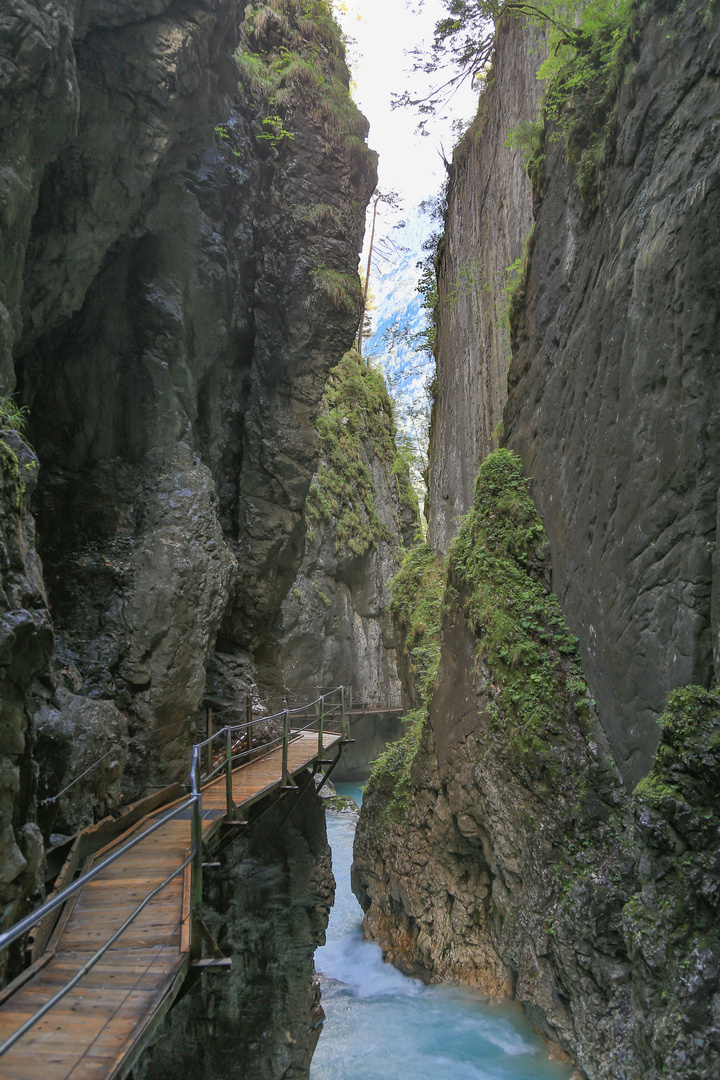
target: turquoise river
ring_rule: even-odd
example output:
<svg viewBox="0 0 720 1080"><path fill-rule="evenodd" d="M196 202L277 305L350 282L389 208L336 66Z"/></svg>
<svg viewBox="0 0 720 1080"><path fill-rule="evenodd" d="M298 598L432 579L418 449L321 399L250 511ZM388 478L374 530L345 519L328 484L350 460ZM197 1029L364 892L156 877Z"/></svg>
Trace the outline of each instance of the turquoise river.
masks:
<svg viewBox="0 0 720 1080"><path fill-rule="evenodd" d="M327 1016L310 1071L310 1080L569 1080L572 1068L549 1061L544 1043L534 1034L519 1006L490 1004L472 991L449 986L427 985L406 976L382 961L380 947L363 940L361 928L362 912L350 888L350 870L355 822L350 816L328 812L328 833L337 885L335 905L331 913L326 945L316 952L315 961L322 983L322 1004ZM340 783L338 793L361 800L361 786Z"/></svg>

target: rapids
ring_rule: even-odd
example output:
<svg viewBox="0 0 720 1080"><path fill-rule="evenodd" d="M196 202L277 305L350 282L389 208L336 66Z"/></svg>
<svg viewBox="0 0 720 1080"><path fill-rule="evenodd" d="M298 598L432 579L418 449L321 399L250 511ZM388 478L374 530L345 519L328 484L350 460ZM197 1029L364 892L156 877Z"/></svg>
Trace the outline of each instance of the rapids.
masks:
<svg viewBox="0 0 720 1080"><path fill-rule="evenodd" d="M310 1071L310 1080L567 1080L573 1069L548 1061L544 1043L535 1035L519 1006L492 1004L470 990L449 986L427 985L406 976L382 960L380 947L363 939L361 927L362 912L350 888L350 870L355 823L352 818L329 811L327 819L337 890L327 934L327 944L316 952L315 963L321 979L322 1002L326 1018ZM358 785L337 784L338 793L361 801L361 789Z"/></svg>

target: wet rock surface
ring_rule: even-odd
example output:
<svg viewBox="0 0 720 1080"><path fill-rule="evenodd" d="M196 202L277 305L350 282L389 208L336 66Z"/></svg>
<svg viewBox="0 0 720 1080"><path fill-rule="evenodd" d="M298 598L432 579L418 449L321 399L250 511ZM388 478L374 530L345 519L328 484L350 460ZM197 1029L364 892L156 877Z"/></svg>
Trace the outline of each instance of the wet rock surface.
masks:
<svg viewBox="0 0 720 1080"><path fill-rule="evenodd" d="M546 139L533 195L518 152L501 145L517 120L534 119L541 86L533 76L541 57L518 20L501 27L492 77L456 161L449 187L447 226L439 262L438 388L430 452L430 544L443 554L472 502L472 486L479 464L498 439L521 455L552 547L553 583L571 628L581 641L584 668L621 773L629 789L649 770L658 737L657 721L672 688L692 683L709 685L717 644L717 556L713 556L719 483L717 378L718 148L717 115L718 25L697 2L677 12L659 1L639 15L617 103L612 139L601 166L602 202L583 201L562 140ZM509 267L522 253L525 238L530 256L522 308L512 335L507 324Z"/></svg>
<svg viewBox="0 0 720 1080"><path fill-rule="evenodd" d="M712 1080L720 1064L717 1035L719 848L716 789L718 696L694 690L689 736L665 731L650 784L628 799L599 728L578 729L550 756L516 755L494 728L487 710L493 676L474 659L475 637L458 610L444 622L441 673L413 770L406 821L388 818L389 787L373 780L366 790L355 842L353 888L365 911L365 934L382 944L384 956L407 973L426 980L470 983L492 997L516 996L555 1054L567 1054L590 1080L659 1080L671 1068L673 1077Z"/></svg>
<svg viewBox="0 0 720 1080"><path fill-rule="evenodd" d="M718 914L720 903L720 823L717 794L720 777L720 702L717 692L707 693L694 688L675 693L663 721L661 741L651 774L637 789L633 805L637 841L636 854L640 889L623 911L624 932L632 962L632 1038L641 1055L661 1076L663 1068L678 1077L713 1077L720 1069L720 940Z"/></svg>
<svg viewBox="0 0 720 1080"><path fill-rule="evenodd" d="M214 1076L221 1080L243 1076L264 1080L304 1080L324 1017L313 964L314 949L323 942L335 888L325 828L324 807L308 775L299 779L301 794L290 793L269 808L223 856L221 870L206 872L204 886L204 918L217 943L233 963L229 973L202 975L202 980L172 1011L157 1042L141 1059L133 1074L135 1080L173 1080L182 1075Z"/></svg>
<svg viewBox="0 0 720 1080"><path fill-rule="evenodd" d="M309 540L300 570L282 606L283 629L280 658L288 687L310 688L317 684L327 687L352 684L357 699L391 707L400 704L400 690L389 609L389 580L397 568L399 539L395 536L395 544L382 543L364 557L350 560L339 558L335 552L334 530L330 528Z"/></svg>
<svg viewBox="0 0 720 1080"><path fill-rule="evenodd" d="M365 933L381 943L385 956L407 973L426 980L469 983L492 997L517 997L557 1053L572 1056L591 1077L631 1077L623 1034L630 1003L629 962L621 931L621 909L634 880L633 859L623 848L628 816L622 786L597 729L577 727L564 730L562 745L545 753L523 753L509 745L490 720L493 674L475 659L475 636L464 618L461 601L444 620L440 673L412 773L406 820L394 822L387 812L391 789L383 782L372 781L366 790L355 842L353 888L365 912Z"/></svg>
<svg viewBox="0 0 720 1080"><path fill-rule="evenodd" d="M583 202L563 144L547 139L537 168L528 267L513 315L513 357L506 386L477 359L467 383L484 419L503 409L504 443L519 454L549 541L548 577L579 647L597 723L558 724L545 755L516 755L497 727L493 703L502 672L483 661L483 633L493 614L470 619L464 597L447 592L440 674L413 767L405 822L392 818L397 796L387 781L375 780L365 795L356 842L355 889L366 910L365 929L403 969L424 978L471 982L493 995L513 994L523 1002L534 1024L592 1080L714 1077L718 1070L716 891L718 844L714 788L717 698L711 687L717 650L717 378L718 151L717 90L720 25L699 3L678 9L659 3L638 12L617 103L616 126L598 174L600 199ZM463 475L447 432L465 409L465 331L452 329L460 303L480 311L482 285L452 290L462 275L455 269L440 312L440 377L430 476ZM473 175L457 175L450 191L449 238L457 247L463 222L474 229L491 157L473 161ZM440 484L432 492L433 543L441 550L451 535ZM506 212L484 203L485 236L507 236ZM686 692L695 702L679 738L678 703ZM463 265L481 264L479 238ZM469 488L459 481L456 489L469 509ZM461 376L451 367L455 341ZM472 381L485 378L484 401Z"/></svg>
<svg viewBox="0 0 720 1080"><path fill-rule="evenodd" d="M125 718L111 702L78 696L59 686L36 710L34 721L34 756L39 768L38 800L40 821L44 834L54 833L71 835L106 816L116 812L121 802L121 778L128 750L127 725Z"/></svg>
<svg viewBox="0 0 720 1080"><path fill-rule="evenodd" d="M576 1062L589 1080L660 1080L672 1060L673 1077L709 1080L717 1071L717 914L720 837L715 786L720 698L698 686L675 690L660 720L661 740L651 772L629 797L588 694L577 652L549 587L549 549L517 457L502 448L489 457L479 472L473 505L447 561L439 669L427 715L415 741L385 755L366 788L354 848L353 887L365 912L364 929L403 970L425 979L468 982L493 997L516 996L553 1050Z"/></svg>
<svg viewBox="0 0 720 1080"><path fill-rule="evenodd" d="M362 361L351 353L330 377L335 393L326 391L324 411L320 418L321 452L306 511L309 523L302 564L282 604L279 663L289 687L307 688L352 685L356 701L392 708L400 705L401 693L390 609L390 581L398 566L403 550L413 542L418 520L415 496L410 488L407 466L398 456L391 405L381 374L367 372ZM342 446L350 438L348 427L357 429L356 462ZM347 484L351 487L342 495L334 495L335 478ZM338 421L339 438L336 442L332 425ZM357 383L361 389L358 401L352 388ZM323 512L313 511L318 501Z"/></svg>
<svg viewBox="0 0 720 1080"><path fill-rule="evenodd" d="M40 561L35 550L34 520L29 512L29 503L37 476L37 458L14 430L0 430L0 927L3 931L29 911L31 898L39 898L44 858L42 837L36 815L38 767L33 758L33 720L32 683L48 666L53 646L53 634ZM0 953L0 979L16 972L21 961L19 947Z"/></svg>

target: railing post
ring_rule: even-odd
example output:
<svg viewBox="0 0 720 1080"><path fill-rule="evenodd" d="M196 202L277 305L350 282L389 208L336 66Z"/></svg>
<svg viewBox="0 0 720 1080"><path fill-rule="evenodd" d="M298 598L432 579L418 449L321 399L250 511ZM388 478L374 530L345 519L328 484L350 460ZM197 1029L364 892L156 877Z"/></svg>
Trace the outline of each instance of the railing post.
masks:
<svg viewBox="0 0 720 1080"><path fill-rule="evenodd" d="M228 821L234 820L233 784L232 771L232 735L230 726L225 726L225 769L226 791L226 814Z"/></svg>
<svg viewBox="0 0 720 1080"><path fill-rule="evenodd" d="M283 732L282 755L282 780L283 786L289 786L290 782L288 767L288 752L289 730L289 712L286 707L283 714Z"/></svg>
<svg viewBox="0 0 720 1080"><path fill-rule="evenodd" d="M318 755L322 757L324 747L323 746L324 707L324 697L320 697L320 698L316 705L316 715L318 727Z"/></svg>
<svg viewBox="0 0 720 1080"><path fill-rule="evenodd" d="M345 706L345 689L343 685L340 689L341 697L341 731L343 740L349 739L349 728L348 719Z"/></svg>
<svg viewBox="0 0 720 1080"><path fill-rule="evenodd" d="M247 749L248 751L252 750L252 733L253 711L252 699L251 696L247 696L246 701L246 719L247 727L246 731L247 735Z"/></svg>
<svg viewBox="0 0 720 1080"><path fill-rule="evenodd" d="M209 742L207 748L207 773L208 777L212 773L213 765L213 755L212 742ZM212 711L209 707L208 711L207 728L207 737L212 739L213 733L213 728Z"/></svg>
<svg viewBox="0 0 720 1080"><path fill-rule="evenodd" d="M191 848L192 852L190 894L190 953L192 959L199 959L201 954L201 940L198 927L202 911L202 796L200 790L200 776L199 753L196 749L193 757L191 781L192 793L195 799L192 805L191 818Z"/></svg>

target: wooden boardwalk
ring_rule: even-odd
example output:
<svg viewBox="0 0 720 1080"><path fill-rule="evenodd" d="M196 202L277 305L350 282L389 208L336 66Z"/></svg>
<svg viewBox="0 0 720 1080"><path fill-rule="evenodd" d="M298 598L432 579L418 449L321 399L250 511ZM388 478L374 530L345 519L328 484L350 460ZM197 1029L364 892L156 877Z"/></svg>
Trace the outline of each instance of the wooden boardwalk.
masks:
<svg viewBox="0 0 720 1080"><path fill-rule="evenodd" d="M75 987L0 1058L1 1080L106 1080L125 1076L172 1004L190 968L189 867L150 902L91 971L84 975ZM67 902L43 956L0 994L0 1044L14 1032L79 971L97 949L109 939L153 888L161 884L188 856L190 845L190 813L171 821L121 857ZM233 799L238 808L246 808L282 783L282 747L233 771ZM202 789L203 838L218 830L225 813L226 782L223 774ZM293 737L288 745L288 771L295 774L318 758L318 733L306 732ZM166 806L147 817L87 862L85 869L146 828L172 807ZM322 745L325 751L341 743L341 735L325 734Z"/></svg>

